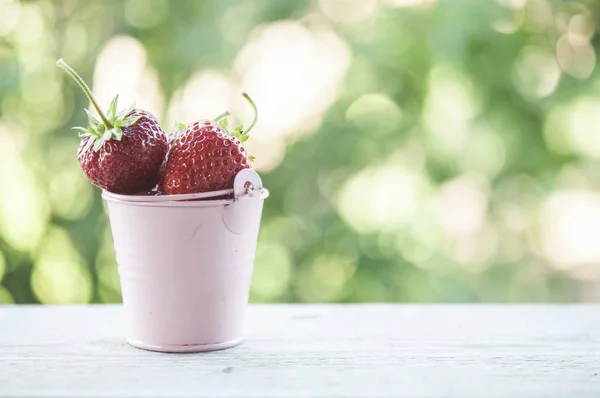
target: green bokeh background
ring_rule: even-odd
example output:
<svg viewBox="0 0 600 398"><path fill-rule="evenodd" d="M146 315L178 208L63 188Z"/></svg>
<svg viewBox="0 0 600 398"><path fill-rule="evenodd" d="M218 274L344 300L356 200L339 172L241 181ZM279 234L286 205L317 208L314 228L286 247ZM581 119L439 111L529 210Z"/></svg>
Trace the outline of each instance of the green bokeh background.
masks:
<svg viewBox="0 0 600 398"><path fill-rule="evenodd" d="M71 126L84 124L87 99L54 64L62 56L99 92L104 89L95 82L119 82L120 70L142 59L136 88L126 87L140 104L154 104L156 115L168 131L175 118L209 117L223 97L243 119L249 115L237 95L244 89L254 96L263 115L250 150L257 158L257 168L271 192L264 211L251 296L253 302L422 302L599 301L600 295L600 74L597 67L599 1L523 0L191 1L141 0L117 1L0 1L0 303L59 303L120 302L120 290L110 231L99 190L87 183L76 162L78 139Z"/></svg>

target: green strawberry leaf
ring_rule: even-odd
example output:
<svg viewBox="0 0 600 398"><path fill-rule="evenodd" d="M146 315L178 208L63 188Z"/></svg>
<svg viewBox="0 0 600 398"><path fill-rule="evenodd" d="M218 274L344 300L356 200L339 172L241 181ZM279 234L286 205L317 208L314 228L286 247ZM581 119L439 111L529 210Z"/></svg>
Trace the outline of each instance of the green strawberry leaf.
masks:
<svg viewBox="0 0 600 398"><path fill-rule="evenodd" d="M122 120L119 127L125 127L130 126L136 123L141 117L142 116L131 116Z"/></svg>
<svg viewBox="0 0 600 398"><path fill-rule="evenodd" d="M252 162L256 161L255 160L255 157L253 156L249 156L249 160Z"/></svg>
<svg viewBox="0 0 600 398"><path fill-rule="evenodd" d="M92 129L76 126L78 127L73 127L72 130L76 130L79 131L79 136L81 137L87 135L92 135L90 134L94 131Z"/></svg>
<svg viewBox="0 0 600 398"><path fill-rule="evenodd" d="M93 128L96 128L100 123L96 117L87 109L85 109L85 111L88 117L89 121Z"/></svg>
<svg viewBox="0 0 600 398"><path fill-rule="evenodd" d="M129 107L121 111L116 115L116 119L122 119L126 117L127 115L133 111L135 107L135 103L132 103Z"/></svg>
<svg viewBox="0 0 600 398"><path fill-rule="evenodd" d="M96 140L94 136L91 136L88 140L88 141L83 149L83 152L87 152L92 146Z"/></svg>
<svg viewBox="0 0 600 398"><path fill-rule="evenodd" d="M113 98L113 99L110 104L109 107L107 114L109 121L112 121L116 119L117 111L118 99L118 95Z"/></svg>
<svg viewBox="0 0 600 398"><path fill-rule="evenodd" d="M103 146L104 142L104 141L102 138L100 139L95 140L94 147L94 151L98 152L97 151Z"/></svg>
<svg viewBox="0 0 600 398"><path fill-rule="evenodd" d="M182 131L186 129L188 127L185 124L178 121L175 121L175 123L174 130L178 131Z"/></svg>
<svg viewBox="0 0 600 398"><path fill-rule="evenodd" d="M218 123L222 129L227 130L228 123L228 119L226 118L224 118L220 120L219 119Z"/></svg>

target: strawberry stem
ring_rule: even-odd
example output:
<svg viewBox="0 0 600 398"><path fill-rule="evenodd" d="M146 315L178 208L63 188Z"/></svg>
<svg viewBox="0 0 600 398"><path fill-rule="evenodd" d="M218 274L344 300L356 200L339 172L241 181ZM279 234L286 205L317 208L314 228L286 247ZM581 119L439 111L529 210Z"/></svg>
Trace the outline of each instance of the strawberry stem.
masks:
<svg viewBox="0 0 600 398"><path fill-rule="evenodd" d="M254 113L254 117L252 122L250 126L244 131L243 130L242 134L248 134L256 124L258 116L258 111L255 103L254 102L247 93L244 92L242 95L250 104L252 108Z"/></svg>
<svg viewBox="0 0 600 398"><path fill-rule="evenodd" d="M230 114L229 110L219 115L215 118L213 120L218 123L221 120L231 115Z"/></svg>
<svg viewBox="0 0 600 398"><path fill-rule="evenodd" d="M106 129L111 129L114 127L112 123L110 123L105 115L97 103L91 91L83 79L61 58L56 63L57 66L65 71L80 87L86 96L90 101L96 110Z"/></svg>

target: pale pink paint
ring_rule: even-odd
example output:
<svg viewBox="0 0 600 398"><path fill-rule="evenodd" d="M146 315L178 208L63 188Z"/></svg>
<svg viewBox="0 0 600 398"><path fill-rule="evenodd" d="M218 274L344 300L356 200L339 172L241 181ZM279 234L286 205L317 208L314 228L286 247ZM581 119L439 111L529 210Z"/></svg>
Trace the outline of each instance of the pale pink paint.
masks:
<svg viewBox="0 0 600 398"><path fill-rule="evenodd" d="M235 200L168 201L164 197L145 197L146 201L140 201L140 197L131 197L104 192L103 197L107 202L119 272L128 333L127 340L133 346L162 352L190 352L218 350L235 346L243 340L244 323L263 202L268 195L256 173L251 170L243 170L237 176L234 186ZM252 182L256 190L248 191L243 188L246 181Z"/></svg>

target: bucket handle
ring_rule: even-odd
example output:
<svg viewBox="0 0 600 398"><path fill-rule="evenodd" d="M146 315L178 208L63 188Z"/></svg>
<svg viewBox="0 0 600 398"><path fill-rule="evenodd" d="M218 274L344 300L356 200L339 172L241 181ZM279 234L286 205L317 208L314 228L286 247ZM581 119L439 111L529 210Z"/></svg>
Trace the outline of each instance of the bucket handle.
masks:
<svg viewBox="0 0 600 398"><path fill-rule="evenodd" d="M260 197L263 193L263 188L262 181L260 177L254 170L250 169L243 169L236 174L234 181L233 187L234 197L234 201L237 201L244 196L252 198L256 196Z"/></svg>
<svg viewBox="0 0 600 398"><path fill-rule="evenodd" d="M227 229L232 233L236 235L241 235L250 231L257 230L261 215L262 209L262 204L257 203L265 199L268 195L268 191L262 187L262 182L258 174L253 169L243 169L235 177L233 186L234 194L234 202L223 207L222 215L222 219Z"/></svg>

